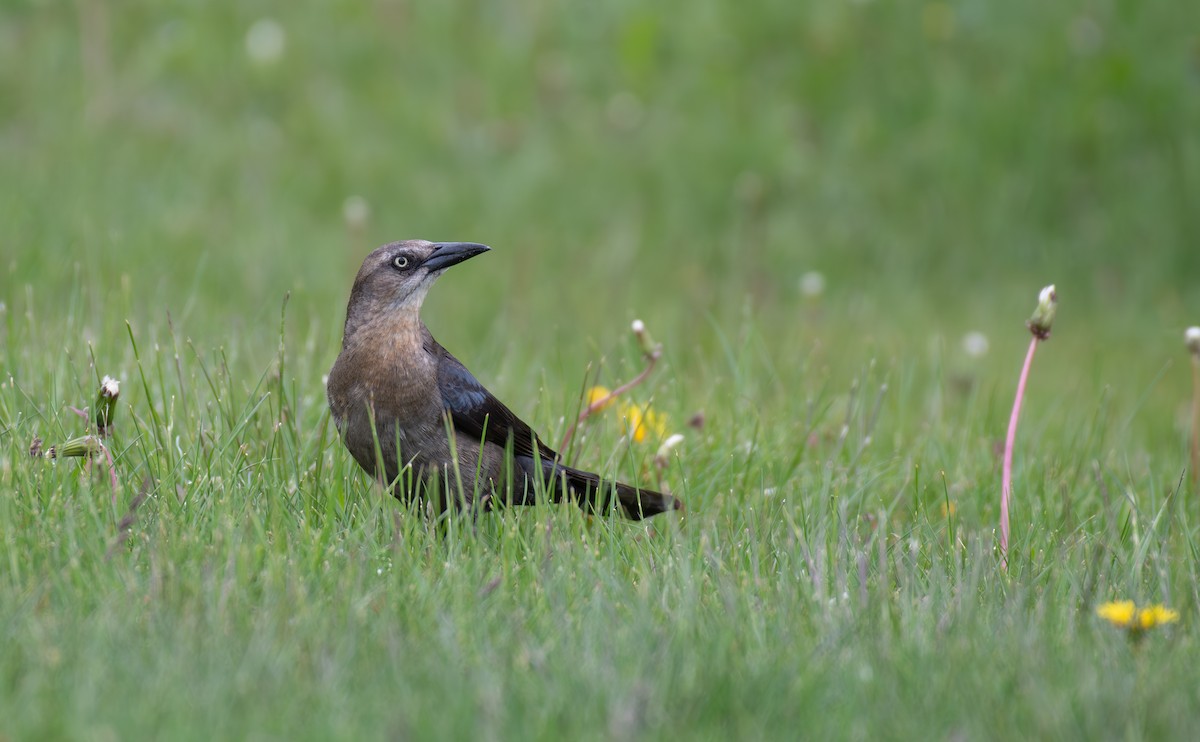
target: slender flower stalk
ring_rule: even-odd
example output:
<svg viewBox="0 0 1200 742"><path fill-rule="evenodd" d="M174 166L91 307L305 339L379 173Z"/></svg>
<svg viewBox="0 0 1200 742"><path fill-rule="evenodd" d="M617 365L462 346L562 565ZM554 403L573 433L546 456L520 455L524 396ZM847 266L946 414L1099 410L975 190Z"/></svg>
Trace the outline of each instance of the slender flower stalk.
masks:
<svg viewBox="0 0 1200 742"><path fill-rule="evenodd" d="M1009 506L1012 490L1012 465L1016 431L1030 368L1039 342L1048 339L1056 311L1057 299L1054 284L1044 287L1040 293L1037 308L1027 324L1032 336L1019 379L1006 437L1003 464L1000 526L1002 567L1007 570L1008 562L1008 547L1010 536Z"/></svg>
<svg viewBox="0 0 1200 742"><path fill-rule="evenodd" d="M593 414L607 407L618 397L639 385L648 378L662 354L662 345L654 342L640 319L634 319L631 328L646 360L646 366L636 377L611 391L604 390L606 394L591 394L586 407L582 410L574 424L567 430L559 446L560 453L565 450L577 428ZM640 423L634 426L635 432L640 429Z"/></svg>
<svg viewBox="0 0 1200 742"><path fill-rule="evenodd" d="M1185 342L1191 354L1192 378L1192 393L1190 463L1192 488L1194 492L1200 493L1200 326L1193 326L1188 328L1185 334Z"/></svg>

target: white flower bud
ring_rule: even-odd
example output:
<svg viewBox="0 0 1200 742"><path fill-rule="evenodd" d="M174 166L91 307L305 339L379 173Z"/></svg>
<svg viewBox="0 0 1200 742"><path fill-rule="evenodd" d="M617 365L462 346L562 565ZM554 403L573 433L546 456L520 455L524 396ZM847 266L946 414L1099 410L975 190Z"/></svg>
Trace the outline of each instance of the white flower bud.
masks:
<svg viewBox="0 0 1200 742"><path fill-rule="evenodd" d="M810 299L815 299L820 297L824 293L826 281L824 275L817 271L808 271L801 276L799 284L800 291L803 296Z"/></svg>
<svg viewBox="0 0 1200 742"><path fill-rule="evenodd" d="M656 344L647 331L644 323L640 319L636 319L631 323L631 328L640 347L644 354L649 357L657 357L661 350Z"/></svg>
<svg viewBox="0 0 1200 742"><path fill-rule="evenodd" d="M286 35L282 26L275 20L271 18L263 18L253 23L247 32L245 39L246 53L253 62L263 65L273 64L282 58L286 43Z"/></svg>
<svg viewBox="0 0 1200 742"><path fill-rule="evenodd" d="M351 195L344 200L342 211L344 221L349 228L356 230L361 230L365 228L370 216L370 206L366 199L357 195Z"/></svg>
<svg viewBox="0 0 1200 742"><path fill-rule="evenodd" d="M1192 326L1187 329L1185 333L1185 343L1190 352L1198 358L1200 358L1200 326Z"/></svg>
<svg viewBox="0 0 1200 742"><path fill-rule="evenodd" d="M112 424L115 414L120 384L118 380L106 375L102 379L95 406L94 418L98 434L103 437L107 437L112 431Z"/></svg>
<svg viewBox="0 0 1200 742"><path fill-rule="evenodd" d="M963 350L969 358L979 358L987 354L990 346L987 336L983 333L978 331L971 331L964 336L962 342Z"/></svg>
<svg viewBox="0 0 1200 742"><path fill-rule="evenodd" d="M119 396L120 390L119 392L120 382L118 380L106 375L102 378L101 387L101 394L107 397L115 398Z"/></svg>
<svg viewBox="0 0 1200 742"><path fill-rule="evenodd" d="M1033 315L1027 323L1027 326L1036 337L1041 340L1048 338L1056 314L1057 298L1055 286L1051 284L1043 288L1039 294L1038 304Z"/></svg>
<svg viewBox="0 0 1200 742"><path fill-rule="evenodd" d="M676 433L665 439L659 447L655 456L656 460L664 463L672 449L679 445L684 439L684 435Z"/></svg>

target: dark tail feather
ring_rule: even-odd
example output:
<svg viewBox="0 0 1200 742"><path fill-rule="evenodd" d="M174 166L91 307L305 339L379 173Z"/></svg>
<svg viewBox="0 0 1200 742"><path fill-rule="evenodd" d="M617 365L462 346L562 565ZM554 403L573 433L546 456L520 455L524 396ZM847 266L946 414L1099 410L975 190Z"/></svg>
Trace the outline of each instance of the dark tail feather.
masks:
<svg viewBox="0 0 1200 742"><path fill-rule="evenodd" d="M601 488L615 487L619 501L626 515L631 519L638 520L665 512L684 509L682 501L674 497L656 491L636 488L632 486L617 482L610 483L602 481Z"/></svg>
<svg viewBox="0 0 1200 742"><path fill-rule="evenodd" d="M555 477L555 492L560 489L559 481L565 481L571 495L579 501L580 505L600 513L608 507L614 490L620 505L626 516L634 520L639 520L673 510L683 510L683 503L676 498L653 490L639 488L615 481L602 480L595 474L561 465L556 467L550 462L544 462L544 472Z"/></svg>
<svg viewBox="0 0 1200 742"><path fill-rule="evenodd" d="M624 514L631 519L638 520L669 511L684 509L682 502L675 497L647 489L641 489L614 481L602 480L595 474L542 459L540 463L547 489L558 499L573 498L581 507L594 512L603 512L609 507L614 490ZM516 457L516 461L528 473L534 462L528 457ZM564 482L568 491L563 493Z"/></svg>

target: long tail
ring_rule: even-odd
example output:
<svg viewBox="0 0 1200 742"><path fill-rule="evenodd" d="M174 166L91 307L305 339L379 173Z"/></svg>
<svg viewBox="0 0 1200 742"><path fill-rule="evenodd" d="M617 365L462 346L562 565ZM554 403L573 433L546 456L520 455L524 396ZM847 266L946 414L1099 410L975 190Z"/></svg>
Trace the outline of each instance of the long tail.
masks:
<svg viewBox="0 0 1200 742"><path fill-rule="evenodd" d="M656 491L637 488L620 482L603 480L594 474L564 466L560 466L561 475L566 481L573 494L589 506L601 510L609 504L614 489L625 515L634 520L638 520L672 510L683 510L683 503L676 498Z"/></svg>
<svg viewBox="0 0 1200 742"><path fill-rule="evenodd" d="M615 481L604 480L595 474L543 459L541 463L547 486L559 499L565 495L577 501L582 508L601 513L609 506L614 490L624 514L635 521L673 510L684 510L683 502L673 496L647 489L639 488ZM562 492L564 482L569 493Z"/></svg>

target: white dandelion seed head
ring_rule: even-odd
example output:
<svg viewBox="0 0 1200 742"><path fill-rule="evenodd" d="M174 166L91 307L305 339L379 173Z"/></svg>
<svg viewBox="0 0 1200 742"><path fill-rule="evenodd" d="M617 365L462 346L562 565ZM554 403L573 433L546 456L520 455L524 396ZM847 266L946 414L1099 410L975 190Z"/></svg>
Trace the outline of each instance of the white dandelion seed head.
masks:
<svg viewBox="0 0 1200 742"><path fill-rule="evenodd" d="M1200 326L1191 326L1185 332L1185 342L1190 352L1200 357Z"/></svg>
<svg viewBox="0 0 1200 742"><path fill-rule="evenodd" d="M344 201L342 207L342 212L343 218L347 226L356 229L364 228L370 216L370 205L364 197L357 195L350 195Z"/></svg>
<svg viewBox="0 0 1200 742"><path fill-rule="evenodd" d="M987 354L990 346L989 341L986 335L979 331L970 331L962 338L962 347L965 354L971 358L979 358Z"/></svg>
<svg viewBox="0 0 1200 742"><path fill-rule="evenodd" d="M817 271L808 271L802 275L799 282L800 293L807 298L818 298L824 293L826 282L824 275Z"/></svg>
<svg viewBox="0 0 1200 742"><path fill-rule="evenodd" d="M286 45L286 33L282 25L273 18L265 17L254 22L248 30L245 39L245 47L248 57L255 63L265 65L276 63L282 58Z"/></svg>

